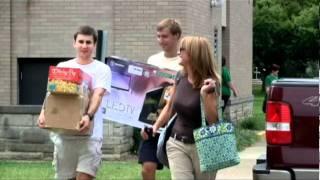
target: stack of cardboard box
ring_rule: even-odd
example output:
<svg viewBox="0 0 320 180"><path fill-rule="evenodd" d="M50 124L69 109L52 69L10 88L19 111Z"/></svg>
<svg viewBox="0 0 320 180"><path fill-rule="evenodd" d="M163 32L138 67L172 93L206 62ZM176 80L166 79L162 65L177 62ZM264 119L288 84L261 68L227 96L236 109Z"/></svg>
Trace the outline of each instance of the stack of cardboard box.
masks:
<svg viewBox="0 0 320 180"><path fill-rule="evenodd" d="M79 123L82 117L87 111L88 106L89 102L91 85L91 77L80 69L78 68L64 68L60 67L50 66L49 71L47 91L47 95L45 103L45 110L46 128L56 132L64 134L81 135L90 135L92 132L92 128L85 132L79 132L80 127Z"/></svg>

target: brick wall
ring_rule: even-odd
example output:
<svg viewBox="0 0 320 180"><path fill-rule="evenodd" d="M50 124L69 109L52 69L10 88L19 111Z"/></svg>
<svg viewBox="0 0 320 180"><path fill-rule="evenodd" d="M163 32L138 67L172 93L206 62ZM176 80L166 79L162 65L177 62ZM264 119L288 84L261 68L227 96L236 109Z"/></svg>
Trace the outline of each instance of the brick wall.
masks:
<svg viewBox="0 0 320 180"><path fill-rule="evenodd" d="M41 107L35 106L2 106L0 109L0 159L37 159L39 160L52 159L53 148L53 144L50 139L49 136L50 131L43 129L37 127L38 112ZM133 136L133 129L134 128L109 121L105 121L104 126L104 137L102 149L103 155L103 159L110 160L122 159L128 155L133 144L132 134Z"/></svg>
<svg viewBox="0 0 320 180"><path fill-rule="evenodd" d="M226 29L226 38L224 39L226 43L224 49L227 55L226 55L229 60L229 66L232 77L234 82L237 86L239 90L241 96L251 96L252 94L252 57L252 2L247 0L239 0L237 1L228 1L227 8L228 8L227 15L228 23Z"/></svg>
<svg viewBox="0 0 320 180"><path fill-rule="evenodd" d="M222 40L223 38L222 52L226 58L229 62L228 67L229 67L233 82L237 88L240 94L240 98L231 98L230 107L226 112L226 117L233 119L241 119L245 117L251 116L252 112L253 103L252 88L252 45L252 10L253 2L250 0L239 0L235 1L229 0L227 2L227 26L223 29L223 33Z"/></svg>
<svg viewBox="0 0 320 180"><path fill-rule="evenodd" d="M108 31L108 55L115 55L145 62L149 56L161 50L157 44L155 26L163 18L174 18L181 22L184 35L199 35L207 37L212 43L214 28L218 28L219 38L218 61L223 51L231 62L230 69L237 86L243 99L240 103L250 102L251 94L252 32L252 2L247 0L227 1L228 25L221 39L221 7L210 7L209 1L175 0L93 0L89 1L85 0L22 0L16 1L0 0L0 43L4 46L0 46L0 105L14 105L18 102L17 69L17 57L73 57L75 53L72 44L73 33L81 25L87 24L99 29ZM107 121L104 125L104 141L103 150L105 158L118 158L127 154L132 144L132 128L112 122ZM0 137L0 152L13 150L14 142L23 142L22 134L31 132L30 128L36 129L34 123L37 115L18 117L13 114L0 112L0 135L8 127L1 123L6 119L14 124L19 118L25 118L33 123L32 127L28 125L11 126L15 128L11 134L16 135L16 139L8 137ZM244 111L249 112L250 106L241 106ZM4 143L1 138L5 138L9 140ZM239 100L232 104L239 104ZM239 109L231 112L239 112ZM221 40L226 43L221 44Z"/></svg>
<svg viewBox="0 0 320 180"><path fill-rule="evenodd" d="M10 101L11 92L10 94L11 86L10 79L11 75L10 66L10 60L11 54L10 56L11 39L10 12L10 0L1 0L0 3L0 45L1 43L0 50L0 75L1 73L0 80L0 100L0 105L8 104L12 103Z"/></svg>
<svg viewBox="0 0 320 180"><path fill-rule="evenodd" d="M107 1L103 2L98 0L89 1L81 0L76 0L64 1L60 0L56 1L42 0L22 0L18 1L13 1L12 14L13 12L12 23L12 47L13 54L11 58L12 66L12 101L14 105L17 101L17 79L16 75L17 69L17 57L74 57L74 50L72 46L72 42L73 34L79 26L87 24L99 29L108 30L111 37L112 37L112 33L111 29L113 16L112 13L112 1ZM110 49L112 49L112 44L110 43Z"/></svg>
<svg viewBox="0 0 320 180"><path fill-rule="evenodd" d="M215 25L218 29L219 28L221 27L221 23L219 18L220 16L220 8L211 8L209 4L209 1L190 1L191 5L188 6L187 13L188 19L187 17L188 34L190 34L200 36L204 36L210 39L214 38L213 37L213 30Z"/></svg>
<svg viewBox="0 0 320 180"><path fill-rule="evenodd" d="M114 52L115 55L137 60L145 62L150 55L161 51L156 41L156 25L161 19L171 17L169 18L174 18L181 22L183 30L184 32L185 26L185 14L187 13L185 10L187 4L185 0L164 0L160 1L156 0L145 0L141 1L125 0L115 0L114 3L114 27L113 25L114 33L114 37L113 42L115 47Z"/></svg>
<svg viewBox="0 0 320 180"><path fill-rule="evenodd" d="M72 36L76 29L81 25L88 24L98 29L107 30L109 39L108 46L108 51L109 55L115 55L137 60L144 61L151 55L161 50L157 45L155 33L155 26L161 19L169 17L174 18L181 22L183 31L183 35L200 35L205 36L212 40L214 26L220 30L220 8L210 8L209 3L205 1L177 0L166 0L162 1L154 0L108 0L104 1L98 0L87 1L83 0L73 0L67 1L59 0L55 1L43 0L29 0L11 1L12 20L10 25L10 1L1 1L5 10L0 12L4 18L0 19L1 26L4 30L0 35L6 37L0 40L6 44L12 43L13 46L1 47L1 59L0 63L4 63L1 70L8 76L2 77L1 81L5 86L0 92L5 98L0 100L0 104L6 105L11 104L15 104L18 102L17 71L17 57L70 57L74 56L74 50L72 46ZM11 81L5 83L4 77Z"/></svg>
<svg viewBox="0 0 320 180"><path fill-rule="evenodd" d="M49 139L48 131L38 128L36 124L38 117L36 111L30 112L21 112L21 110L24 111L30 107L20 108L22 107L10 107L6 108L2 107L0 109L0 159L52 159L53 145ZM41 109L39 108L32 107L30 108L36 110Z"/></svg>

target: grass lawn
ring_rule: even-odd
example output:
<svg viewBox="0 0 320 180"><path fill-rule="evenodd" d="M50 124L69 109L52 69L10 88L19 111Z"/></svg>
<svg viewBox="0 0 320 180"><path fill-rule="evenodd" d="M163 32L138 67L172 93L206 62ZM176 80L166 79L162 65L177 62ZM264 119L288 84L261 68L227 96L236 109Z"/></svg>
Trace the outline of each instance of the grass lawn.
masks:
<svg viewBox="0 0 320 180"><path fill-rule="evenodd" d="M252 117L247 118L243 120L236 124L236 131L237 145L238 151L243 151L246 147L250 146L256 142L259 138L259 137L256 133L256 131L260 131L265 129L265 120L264 114L262 111L262 105L264 97L264 93L261 91L261 87L259 86L254 86L253 89L254 100L253 107L253 113Z"/></svg>
<svg viewBox="0 0 320 180"><path fill-rule="evenodd" d="M261 91L261 85L257 86L253 86L254 103L253 110L253 116L262 120L264 120L261 122L265 123L264 122L265 115L262 110L262 104L265 96L264 92Z"/></svg>
<svg viewBox="0 0 320 180"><path fill-rule="evenodd" d="M18 180L22 179L31 180L36 180L53 179L54 175L54 170L51 164L51 161L0 161L0 180ZM253 109L253 117L247 119L240 123L242 128L237 128L236 132L237 134L238 148L240 151L249 146L257 140L255 137L255 132L251 130L264 130L264 115L262 111L262 103L264 96L259 87L253 87L253 93L255 97ZM123 180L128 179L141 179L140 170L141 172L141 165L137 164L137 160L130 160L126 161L104 161L101 168L98 173L97 179L105 180L106 179L119 179ZM156 179L170 179L170 171L166 168L161 171L157 171L157 175Z"/></svg>
<svg viewBox="0 0 320 180"><path fill-rule="evenodd" d="M29 179L49 179L54 177L54 173L53 169L51 165L51 162L45 161L37 162L39 161L0 161L0 173L1 171L0 179L2 180Z"/></svg>
<svg viewBox="0 0 320 180"><path fill-rule="evenodd" d="M37 180L53 179L54 175L54 170L51 164L51 162L47 161L0 161L0 180ZM141 179L140 173L141 167L136 161L132 160L128 161L104 161L101 168L98 173L97 179L105 180L106 179L119 179L123 180L128 179ZM157 179L170 179L170 171L166 168L161 171L157 171Z"/></svg>

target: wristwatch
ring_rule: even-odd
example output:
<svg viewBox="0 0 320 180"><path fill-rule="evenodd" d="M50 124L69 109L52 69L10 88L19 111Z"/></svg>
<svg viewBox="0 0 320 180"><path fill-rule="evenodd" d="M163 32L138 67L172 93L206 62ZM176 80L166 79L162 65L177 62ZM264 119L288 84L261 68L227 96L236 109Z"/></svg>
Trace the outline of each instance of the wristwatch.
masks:
<svg viewBox="0 0 320 180"><path fill-rule="evenodd" d="M87 115L88 116L90 121L92 121L94 119L94 115L90 114L91 113L87 113L83 115Z"/></svg>

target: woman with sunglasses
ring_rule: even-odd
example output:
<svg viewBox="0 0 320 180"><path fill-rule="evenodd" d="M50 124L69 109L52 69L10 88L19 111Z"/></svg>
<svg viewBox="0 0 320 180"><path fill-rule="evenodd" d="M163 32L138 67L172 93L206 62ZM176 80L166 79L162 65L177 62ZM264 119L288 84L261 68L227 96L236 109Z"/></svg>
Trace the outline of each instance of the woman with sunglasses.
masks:
<svg viewBox="0 0 320 180"><path fill-rule="evenodd" d="M177 113L177 118L172 130L171 136L167 142L166 148L169 161L170 170L172 179L215 179L216 173L217 172L201 173L198 155L193 136L193 130L201 127L201 115L200 98L202 98L204 105L204 111L207 123L210 124L217 122L218 118L217 106L218 104L218 95L220 83L220 77L217 68L216 62L213 58L209 41L203 37L188 36L183 38L180 43L180 49L179 54L183 68L181 72L181 77L175 83L173 91L173 95L162 111L153 127L153 132L157 132L157 130L165 124L174 113Z"/></svg>

